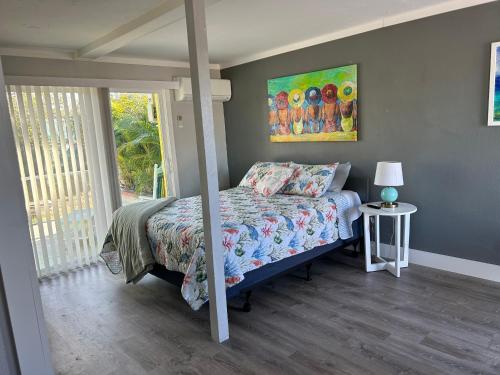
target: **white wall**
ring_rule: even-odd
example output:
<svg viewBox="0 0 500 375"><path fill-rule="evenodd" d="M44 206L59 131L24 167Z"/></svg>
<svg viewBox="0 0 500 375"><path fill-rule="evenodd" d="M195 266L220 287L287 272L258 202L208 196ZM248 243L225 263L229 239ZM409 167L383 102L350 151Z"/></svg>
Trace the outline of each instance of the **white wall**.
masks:
<svg viewBox="0 0 500 375"><path fill-rule="evenodd" d="M196 195L200 194L199 185L198 156L195 141L195 134L193 102L178 102L172 101L172 109L174 116L174 133L177 161L179 168L179 176L180 196L184 197ZM221 103L214 103L214 119L217 153L218 168L220 189L225 189L229 187L229 181L224 120L224 116ZM183 128L179 127L176 120L178 114L182 116ZM184 168L179 167L182 164Z"/></svg>
<svg viewBox="0 0 500 375"><path fill-rule="evenodd" d="M5 75L30 76L52 76L78 78L122 79L143 80L161 80L170 81L173 77L180 76L189 77L189 69L183 68L174 68L155 66L146 66L126 64L102 63L86 61L75 61L33 58L2 56ZM172 101L172 109L174 120L180 115L183 119L183 127L179 128L174 122L174 135L179 178L180 196L184 197L200 194L198 165L194 125L194 115L192 102L178 102ZM214 121L216 136L217 156L219 172L219 182L221 190L229 187L229 182L224 115L222 103L214 103ZM220 78L220 72L214 69L211 73L212 78Z"/></svg>

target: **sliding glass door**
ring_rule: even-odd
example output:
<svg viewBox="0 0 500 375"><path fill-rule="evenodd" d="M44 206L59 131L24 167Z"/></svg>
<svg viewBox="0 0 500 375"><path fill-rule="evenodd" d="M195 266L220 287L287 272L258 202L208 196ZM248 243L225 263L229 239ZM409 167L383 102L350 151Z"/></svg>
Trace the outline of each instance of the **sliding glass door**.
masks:
<svg viewBox="0 0 500 375"><path fill-rule="evenodd" d="M146 93L111 92L110 96L113 127L115 139L122 203L124 205L140 201L164 197L173 193L173 188L171 182L171 166L170 159L172 143L164 128L168 127L166 116L161 116L162 112L160 108L160 97L165 94L152 92Z"/></svg>
<svg viewBox="0 0 500 375"><path fill-rule="evenodd" d="M109 186L105 181L110 177L103 161L102 143L103 139L99 107L96 89L29 86L7 86L8 99L20 169L37 271L39 276L43 276L94 263L98 258L99 247L111 219L112 213L109 196Z"/></svg>

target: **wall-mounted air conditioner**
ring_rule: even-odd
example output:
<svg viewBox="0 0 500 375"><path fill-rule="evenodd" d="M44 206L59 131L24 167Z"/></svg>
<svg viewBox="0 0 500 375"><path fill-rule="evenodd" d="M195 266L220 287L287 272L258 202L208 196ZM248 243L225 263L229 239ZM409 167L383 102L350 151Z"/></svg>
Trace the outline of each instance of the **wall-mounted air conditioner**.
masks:
<svg viewBox="0 0 500 375"><path fill-rule="evenodd" d="M231 85L229 80L219 79L211 79L212 100L215 101L225 102L231 100ZM179 88L175 90L175 101L192 101L192 92L191 79L184 77L179 77L175 79L179 82Z"/></svg>

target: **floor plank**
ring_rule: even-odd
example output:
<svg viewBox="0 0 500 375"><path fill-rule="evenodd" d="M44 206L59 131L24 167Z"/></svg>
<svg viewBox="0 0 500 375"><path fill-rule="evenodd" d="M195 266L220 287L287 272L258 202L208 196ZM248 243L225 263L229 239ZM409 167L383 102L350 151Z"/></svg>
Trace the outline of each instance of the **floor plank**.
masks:
<svg viewBox="0 0 500 375"><path fill-rule="evenodd" d="M308 282L294 275L284 276L253 292L251 313L229 311L231 340L219 346L210 340L208 307L204 306L199 312L192 311L183 300L178 289L152 276L147 276L138 285L125 285L121 276L114 276L103 266L94 266L42 281L40 287L54 364L58 374L268 374L472 374L500 374L500 284L412 265L397 279L386 272L364 273L360 259L347 262L340 254L316 262L313 267L313 280Z"/></svg>

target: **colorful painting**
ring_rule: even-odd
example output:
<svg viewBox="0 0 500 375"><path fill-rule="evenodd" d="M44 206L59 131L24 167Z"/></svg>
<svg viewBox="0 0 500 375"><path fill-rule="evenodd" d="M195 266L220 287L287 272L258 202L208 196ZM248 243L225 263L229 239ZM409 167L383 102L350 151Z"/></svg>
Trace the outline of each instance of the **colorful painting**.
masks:
<svg viewBox="0 0 500 375"><path fill-rule="evenodd" d="M489 100L488 123L489 126L500 126L500 42L492 43L491 54L491 66L490 91Z"/></svg>
<svg viewBox="0 0 500 375"><path fill-rule="evenodd" d="M358 123L357 65L350 65L341 67L278 78L268 80L268 101L269 111L268 124L271 142L351 141L357 141Z"/></svg>

